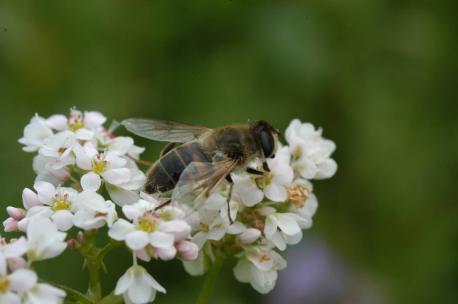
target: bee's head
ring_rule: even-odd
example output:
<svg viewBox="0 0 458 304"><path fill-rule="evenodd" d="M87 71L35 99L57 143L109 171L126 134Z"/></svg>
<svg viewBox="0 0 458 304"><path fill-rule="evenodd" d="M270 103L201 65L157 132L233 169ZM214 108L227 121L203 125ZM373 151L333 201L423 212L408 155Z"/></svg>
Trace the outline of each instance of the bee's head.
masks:
<svg viewBox="0 0 458 304"><path fill-rule="evenodd" d="M259 148L262 152L265 158L274 158L276 149L276 138L279 134L278 130L273 127L265 121L259 120L251 123L251 127L254 134Z"/></svg>

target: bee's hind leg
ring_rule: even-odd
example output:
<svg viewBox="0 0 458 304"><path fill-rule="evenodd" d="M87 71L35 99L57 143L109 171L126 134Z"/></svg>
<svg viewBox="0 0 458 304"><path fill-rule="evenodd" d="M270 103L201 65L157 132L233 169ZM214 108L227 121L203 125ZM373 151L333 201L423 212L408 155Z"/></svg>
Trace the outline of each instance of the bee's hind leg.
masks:
<svg viewBox="0 0 458 304"><path fill-rule="evenodd" d="M231 218L230 202L231 200L234 183L230 174L229 173L226 177L226 179L229 183L229 191L227 199L227 214L229 221L231 225L234 223L232 217Z"/></svg>
<svg viewBox="0 0 458 304"><path fill-rule="evenodd" d="M166 201L162 203L153 210L158 210L170 204L172 201L171 199L167 199Z"/></svg>

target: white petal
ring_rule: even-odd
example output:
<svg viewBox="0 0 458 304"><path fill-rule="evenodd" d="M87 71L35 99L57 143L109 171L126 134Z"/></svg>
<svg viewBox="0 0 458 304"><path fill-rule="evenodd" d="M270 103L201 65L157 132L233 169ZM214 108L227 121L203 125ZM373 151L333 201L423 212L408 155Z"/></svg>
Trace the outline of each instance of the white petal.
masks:
<svg viewBox="0 0 458 304"><path fill-rule="evenodd" d="M145 231L136 231L132 232L125 235L125 241L127 245L127 246L133 250L139 250L145 247L148 243L148 235Z"/></svg>
<svg viewBox="0 0 458 304"><path fill-rule="evenodd" d="M186 272L193 276L199 276L204 274L205 272L204 254L200 251L199 254L196 260L194 261L184 261L183 263L184 269L185 267Z"/></svg>
<svg viewBox="0 0 458 304"><path fill-rule="evenodd" d="M265 225L264 228L264 233L267 237L271 237L277 230L278 224L277 226L277 221L274 215L269 215L266 219Z"/></svg>
<svg viewBox="0 0 458 304"><path fill-rule="evenodd" d="M174 239L173 235L166 233L158 231L154 232L155 233L150 234L150 242L152 246L159 248L167 248L171 246L173 246L174 240Z"/></svg>
<svg viewBox="0 0 458 304"><path fill-rule="evenodd" d="M282 251L286 249L286 241L282 234L278 231L277 231L269 237L268 238L278 249Z"/></svg>
<svg viewBox="0 0 458 304"><path fill-rule="evenodd" d="M288 196L285 187L282 185L271 183L264 190L265 195L271 200L275 202L282 202L286 201Z"/></svg>
<svg viewBox="0 0 458 304"><path fill-rule="evenodd" d="M116 294L114 295L119 295L125 293L133 283L134 278L133 273L129 268L122 276L121 276L117 282L114 293Z"/></svg>
<svg viewBox="0 0 458 304"><path fill-rule="evenodd" d="M90 140L94 137L94 132L90 130L84 128L80 128L82 129L77 130L75 134L77 139L85 141Z"/></svg>
<svg viewBox="0 0 458 304"><path fill-rule="evenodd" d="M11 284L11 289L20 293L24 292L28 290L34 286L37 282L38 277L37 277L36 273L28 269L19 269L14 272L8 276L9 280Z"/></svg>
<svg viewBox="0 0 458 304"><path fill-rule="evenodd" d="M32 207L40 204L40 201L36 193L31 190L27 188L26 187L23 191L22 196L23 204L26 209L28 209Z"/></svg>
<svg viewBox="0 0 458 304"><path fill-rule="evenodd" d="M76 144L74 147L74 151L76 158L76 163L79 168L86 170L91 170L92 168L92 163L91 158L80 144Z"/></svg>
<svg viewBox="0 0 458 304"><path fill-rule="evenodd" d="M137 192L138 191L132 191L123 189L117 186L106 183L106 188L110 196L110 197L117 205L122 206L132 204L139 200L139 196Z"/></svg>
<svg viewBox="0 0 458 304"><path fill-rule="evenodd" d="M175 247L171 246L167 248L156 248L155 252L157 256L161 259L165 261L171 260L174 258L175 258L177 251Z"/></svg>
<svg viewBox="0 0 458 304"><path fill-rule="evenodd" d="M66 210L59 210L52 215L51 218L56 225L58 230L62 231L66 231L73 227L73 215L70 211Z"/></svg>
<svg viewBox="0 0 458 304"><path fill-rule="evenodd" d="M63 115L53 115L46 119L46 124L50 127L56 130L60 130L59 131L66 129L67 125L67 118Z"/></svg>
<svg viewBox="0 0 458 304"><path fill-rule="evenodd" d="M126 235L129 233L133 232L135 229L133 225L129 222L123 219L120 219L115 222L114 223L108 232L108 234L112 239L120 241L124 240Z"/></svg>
<svg viewBox="0 0 458 304"><path fill-rule="evenodd" d="M134 277L134 281L133 283L128 290L128 298L134 303L145 303L150 302L154 299L156 292L152 287L148 285L148 282L144 281L141 273L135 273Z"/></svg>
<svg viewBox="0 0 458 304"><path fill-rule="evenodd" d="M318 168L317 173L315 177L315 179L324 179L332 177L336 172L337 170L337 163L332 159L326 159L326 160L318 164Z"/></svg>
<svg viewBox="0 0 458 304"><path fill-rule="evenodd" d="M174 236L176 242L186 239L189 235L191 231L191 227L185 221L181 220L172 220L161 224L158 229L163 232L170 234Z"/></svg>
<svg viewBox="0 0 458 304"><path fill-rule="evenodd" d="M84 123L87 128L92 129L97 128L101 126L105 123L106 119L106 117L102 114L100 112L90 111L86 111L84 114Z"/></svg>
<svg viewBox="0 0 458 304"><path fill-rule="evenodd" d="M112 184L117 185L128 182L130 177L130 170L126 168L119 168L117 169L110 169L102 173L102 177L109 183Z"/></svg>
<svg viewBox="0 0 458 304"><path fill-rule="evenodd" d="M293 235L299 233L301 230L294 217L287 214L277 214L276 216L278 225L282 232L288 235Z"/></svg>
<svg viewBox="0 0 458 304"><path fill-rule="evenodd" d="M93 191L95 192L100 188L101 182L100 176L94 173L94 172L90 172L82 176L81 181L81 185L84 191Z"/></svg>
<svg viewBox="0 0 458 304"><path fill-rule="evenodd" d="M55 194L55 186L50 183L42 181L39 181L34 184L34 188L36 189L38 196L39 200L43 203L46 203L50 202Z"/></svg>
<svg viewBox="0 0 458 304"><path fill-rule="evenodd" d="M145 271L147 270L145 270L142 275L142 280L144 280L148 285L152 287L156 290L162 293L166 293L166 292L165 288L160 285L150 274Z"/></svg>
<svg viewBox="0 0 458 304"><path fill-rule="evenodd" d="M234 223L228 227L227 233L232 234L239 234L246 230L245 224L244 226L241 222L236 222Z"/></svg>
<svg viewBox="0 0 458 304"><path fill-rule="evenodd" d="M20 257L27 251L28 247L26 238L22 236L23 237L21 237L15 241L3 247L3 253L6 258L16 258Z"/></svg>
<svg viewBox="0 0 458 304"><path fill-rule="evenodd" d="M247 283L249 282L251 278L250 267L250 263L245 259L241 259L233 269L234 275L237 280L242 283Z"/></svg>

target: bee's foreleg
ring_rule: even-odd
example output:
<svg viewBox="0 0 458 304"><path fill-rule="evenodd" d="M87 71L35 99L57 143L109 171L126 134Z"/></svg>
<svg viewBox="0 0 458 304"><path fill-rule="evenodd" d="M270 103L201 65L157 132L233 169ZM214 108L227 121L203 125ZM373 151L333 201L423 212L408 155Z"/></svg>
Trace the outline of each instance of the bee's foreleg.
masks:
<svg viewBox="0 0 458 304"><path fill-rule="evenodd" d="M268 172L270 172L270 169L267 162L265 160L263 163L263 169Z"/></svg>
<svg viewBox="0 0 458 304"><path fill-rule="evenodd" d="M166 201L162 203L153 210L158 210L170 204L172 201L173 200L170 199L166 200Z"/></svg>
<svg viewBox="0 0 458 304"><path fill-rule="evenodd" d="M230 174L229 173L226 177L226 179L229 183L229 191L227 199L227 214L229 221L231 225L234 223L231 217L230 203L232 195L233 187L234 183Z"/></svg>
<svg viewBox="0 0 458 304"><path fill-rule="evenodd" d="M260 171L257 170L250 167L249 166L246 170L247 173L255 175L260 175L260 176L264 175L264 172Z"/></svg>

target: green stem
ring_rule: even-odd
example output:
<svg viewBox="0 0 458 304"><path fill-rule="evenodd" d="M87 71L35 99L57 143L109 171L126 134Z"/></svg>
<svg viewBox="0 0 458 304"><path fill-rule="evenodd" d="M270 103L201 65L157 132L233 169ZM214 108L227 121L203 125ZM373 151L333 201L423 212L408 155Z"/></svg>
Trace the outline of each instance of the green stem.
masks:
<svg viewBox="0 0 458 304"><path fill-rule="evenodd" d="M197 299L196 304L208 304L216 283L216 281L221 270L222 266L224 262L224 257L221 255L219 255L211 266L206 276L201 290Z"/></svg>
<svg viewBox="0 0 458 304"><path fill-rule="evenodd" d="M111 293L103 298L98 304L121 304L125 301L123 301L123 297L119 295L115 295L113 291L112 293Z"/></svg>
<svg viewBox="0 0 458 304"><path fill-rule="evenodd" d="M89 275L89 284L88 288L87 295L93 303L97 303L101 299L102 295L101 285L100 280L100 274L101 262L99 258L100 249L96 245L96 240L97 230L84 231L84 238L79 249L81 254L85 259L85 266L87 267Z"/></svg>

